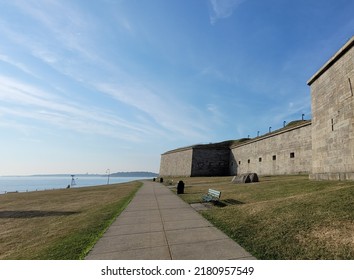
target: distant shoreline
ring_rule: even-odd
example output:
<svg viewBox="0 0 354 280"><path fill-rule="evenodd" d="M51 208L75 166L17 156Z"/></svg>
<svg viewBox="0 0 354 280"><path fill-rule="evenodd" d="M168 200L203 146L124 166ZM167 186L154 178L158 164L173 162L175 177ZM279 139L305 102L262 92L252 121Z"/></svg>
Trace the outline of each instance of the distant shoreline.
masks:
<svg viewBox="0 0 354 280"><path fill-rule="evenodd" d="M93 186L124 183L130 181L150 179L155 178L152 176L141 177L135 176L127 176L123 177L113 176L99 176L75 175L73 182L71 176L64 175L64 176L45 176L12 176L0 177L0 194L6 193L17 192L24 192L44 190L60 189L64 189L70 186L70 188L77 188Z"/></svg>
<svg viewBox="0 0 354 280"><path fill-rule="evenodd" d="M24 175L0 175L0 177L70 177L71 175L75 175L75 177L106 177L109 175L107 174L87 174L89 173L83 174L77 174L72 173L68 174L44 174ZM141 171L143 172L137 171L135 172L117 172L109 174L110 177L157 177L159 174L153 172L149 172Z"/></svg>

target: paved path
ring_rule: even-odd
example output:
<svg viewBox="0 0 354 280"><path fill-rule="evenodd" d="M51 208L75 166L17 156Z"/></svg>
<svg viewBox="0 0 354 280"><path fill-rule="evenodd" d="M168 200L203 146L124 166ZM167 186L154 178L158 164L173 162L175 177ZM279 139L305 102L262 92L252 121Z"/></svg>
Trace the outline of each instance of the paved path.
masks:
<svg viewBox="0 0 354 280"><path fill-rule="evenodd" d="M256 259L223 233L217 229L205 219L188 204L183 201L166 187L159 183L144 181L144 184L130 203L97 243L85 259L103 260L101 259L117 260L121 259L128 260L141 260L150 259L154 260L165 259L181 260L192 259L200 260L205 259L217 259L221 260L232 259Z"/></svg>

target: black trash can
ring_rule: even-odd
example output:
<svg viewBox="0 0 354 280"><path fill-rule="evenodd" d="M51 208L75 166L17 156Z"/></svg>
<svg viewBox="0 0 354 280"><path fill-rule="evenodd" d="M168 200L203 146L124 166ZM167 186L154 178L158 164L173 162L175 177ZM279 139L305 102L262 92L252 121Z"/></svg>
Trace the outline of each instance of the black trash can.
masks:
<svg viewBox="0 0 354 280"><path fill-rule="evenodd" d="M179 181L177 185L177 194L184 194L184 187L185 185L183 181Z"/></svg>
<svg viewBox="0 0 354 280"><path fill-rule="evenodd" d="M163 179L162 176L159 180L160 183L163 183Z"/></svg>

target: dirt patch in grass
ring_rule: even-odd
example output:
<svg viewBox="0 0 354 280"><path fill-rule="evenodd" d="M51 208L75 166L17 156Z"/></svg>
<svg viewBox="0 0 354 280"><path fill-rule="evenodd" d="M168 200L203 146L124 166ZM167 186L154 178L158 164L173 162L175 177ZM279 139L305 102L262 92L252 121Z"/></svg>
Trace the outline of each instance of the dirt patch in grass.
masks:
<svg viewBox="0 0 354 280"><path fill-rule="evenodd" d="M141 186L141 182L131 182L129 183L83 188L7 194L0 196L0 259L82 259L114 219L126 206L137 190Z"/></svg>
<svg viewBox="0 0 354 280"><path fill-rule="evenodd" d="M297 237L300 243L305 244L311 242L317 242L321 241L327 244L328 247L334 247L332 248L344 246L354 247L354 223L344 222L340 223L336 221L334 225L318 226L314 228L310 231L305 233L299 234Z"/></svg>

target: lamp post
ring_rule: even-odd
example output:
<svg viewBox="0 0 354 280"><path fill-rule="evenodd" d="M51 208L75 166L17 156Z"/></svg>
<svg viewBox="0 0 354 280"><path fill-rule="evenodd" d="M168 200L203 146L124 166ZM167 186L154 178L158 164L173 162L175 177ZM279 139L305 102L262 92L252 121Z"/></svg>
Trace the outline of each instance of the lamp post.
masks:
<svg viewBox="0 0 354 280"><path fill-rule="evenodd" d="M107 186L109 184L110 174L110 169L107 169L106 172L108 175L107 182Z"/></svg>
<svg viewBox="0 0 354 280"><path fill-rule="evenodd" d="M71 175L71 179L70 188L75 185L76 185L75 178L74 179L75 175Z"/></svg>

